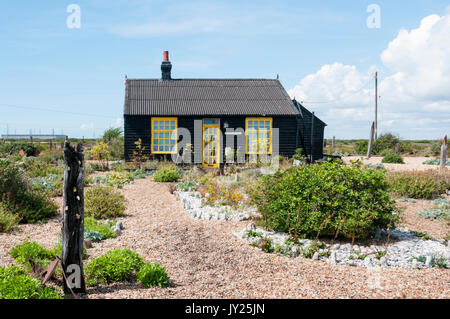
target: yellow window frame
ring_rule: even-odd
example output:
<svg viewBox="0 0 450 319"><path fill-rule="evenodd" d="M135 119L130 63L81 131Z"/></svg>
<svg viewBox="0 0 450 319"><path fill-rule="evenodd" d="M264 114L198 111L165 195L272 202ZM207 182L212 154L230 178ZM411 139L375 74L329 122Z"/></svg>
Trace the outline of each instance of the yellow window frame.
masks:
<svg viewBox="0 0 450 319"><path fill-rule="evenodd" d="M272 154L272 127L273 119L270 117L247 117L246 120L246 127L245 132L246 140L245 138L246 143L245 148L247 154L266 154L261 150L257 144L257 151L249 151L249 142L252 143L250 136L252 134L257 134L257 140L259 140L259 134L261 133L265 134L269 133L268 142L269 147L268 148L267 154ZM260 128L259 122L264 120L264 128ZM268 130L265 127L265 122L268 121L270 126ZM256 125L257 129L255 129L255 121L257 121L258 125ZM249 129L249 123L254 125ZM265 141L268 138L264 138Z"/></svg>
<svg viewBox="0 0 450 319"><path fill-rule="evenodd" d="M156 154L175 154L177 151L177 128L178 126L177 117L151 117L151 153ZM168 133L170 134L168 138L162 137L155 138L154 133L163 134ZM174 134L174 140L173 151L170 150L171 147L170 142L171 138L171 134ZM164 151L166 150L160 151L159 148L161 146L163 147L168 146L170 151ZM174 129L170 129L170 121L175 121ZM169 144L159 143L160 139L169 141ZM169 129L166 128L166 121L169 121ZM164 126L160 126L160 121L164 121ZM158 149L156 152L154 149L157 145ZM155 140L159 141L155 144ZM158 123L154 122L158 120Z"/></svg>

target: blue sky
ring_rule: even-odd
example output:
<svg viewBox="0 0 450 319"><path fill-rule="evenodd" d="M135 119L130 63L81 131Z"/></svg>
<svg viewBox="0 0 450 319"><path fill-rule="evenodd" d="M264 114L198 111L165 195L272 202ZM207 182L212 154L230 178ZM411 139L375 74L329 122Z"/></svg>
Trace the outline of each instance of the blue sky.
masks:
<svg viewBox="0 0 450 319"><path fill-rule="evenodd" d="M51 133L53 129L73 137L99 137L106 127L121 125L124 95L123 76L134 78L159 78L163 50L169 50L173 66L172 77L180 78L275 78L278 73L286 90L327 123L325 137L348 138L366 138L373 116L373 73L377 69L380 80L380 132L394 132L405 138L439 138L448 133L450 125L450 93L440 86L447 83L449 75L439 74L439 69L450 70L449 46L437 41L449 33L449 1L232 1L184 1L104 0L72 1L4 1L0 4L0 133L5 134L8 125L10 133ZM81 29L69 29L65 23L69 15L65 9L73 3L81 7ZM368 28L366 7L374 2L381 8L381 28ZM408 77L415 78L419 76L427 83L426 88L405 87L405 83L412 83ZM429 23L421 25L422 18L437 15ZM430 50L420 50L430 42L435 43ZM410 30L426 28L426 36L423 32ZM411 34L398 35L402 29ZM410 66L402 61L414 61ZM397 45L388 46L394 40ZM437 60L430 66L430 60Z"/></svg>

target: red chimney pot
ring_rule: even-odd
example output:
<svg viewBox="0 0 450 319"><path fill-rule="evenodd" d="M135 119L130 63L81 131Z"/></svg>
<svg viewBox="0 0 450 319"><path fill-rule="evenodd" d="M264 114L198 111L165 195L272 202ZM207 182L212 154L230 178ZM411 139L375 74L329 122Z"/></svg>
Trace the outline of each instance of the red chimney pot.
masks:
<svg viewBox="0 0 450 319"><path fill-rule="evenodd" d="M163 51L163 61L169 61L169 51Z"/></svg>

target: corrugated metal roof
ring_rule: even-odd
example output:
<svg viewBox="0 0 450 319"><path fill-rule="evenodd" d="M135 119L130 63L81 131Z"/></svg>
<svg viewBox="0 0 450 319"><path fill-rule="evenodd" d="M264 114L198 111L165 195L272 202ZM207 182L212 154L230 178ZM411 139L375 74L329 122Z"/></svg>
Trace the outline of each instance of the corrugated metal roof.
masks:
<svg viewBox="0 0 450 319"><path fill-rule="evenodd" d="M270 79L176 79L172 80L148 79L127 79L126 84L124 115L294 115L299 114L289 96L278 80Z"/></svg>

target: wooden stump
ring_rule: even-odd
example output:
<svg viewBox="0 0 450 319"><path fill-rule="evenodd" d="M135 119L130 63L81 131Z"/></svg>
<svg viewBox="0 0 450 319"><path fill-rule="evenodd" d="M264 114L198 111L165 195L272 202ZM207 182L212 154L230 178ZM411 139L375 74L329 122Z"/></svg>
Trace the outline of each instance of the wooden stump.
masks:
<svg viewBox="0 0 450 319"><path fill-rule="evenodd" d="M446 164L447 146L447 136L445 136L444 139L443 143L441 147L440 165L441 168L445 168Z"/></svg>
<svg viewBox="0 0 450 319"><path fill-rule="evenodd" d="M396 154L400 154L401 152L401 147L400 143L397 143L395 147L395 152Z"/></svg>
<svg viewBox="0 0 450 319"><path fill-rule="evenodd" d="M74 293L85 293L86 289L83 268L83 262L82 258L84 238L84 156L81 142L77 147L76 151L71 145L67 138L64 144L64 156L65 166L63 192L63 202L62 211L63 215L62 226L62 253L61 260L64 273L66 278L70 279L74 279L74 282L79 284L72 287L72 282L68 280ZM70 291L66 279L64 282L64 291L67 295ZM79 276L78 280L70 275L74 274L78 265Z"/></svg>
<svg viewBox="0 0 450 319"><path fill-rule="evenodd" d="M375 129L375 124L376 123L372 122L372 126L371 127L369 141L368 145L367 158L370 158L373 146L374 133Z"/></svg>

